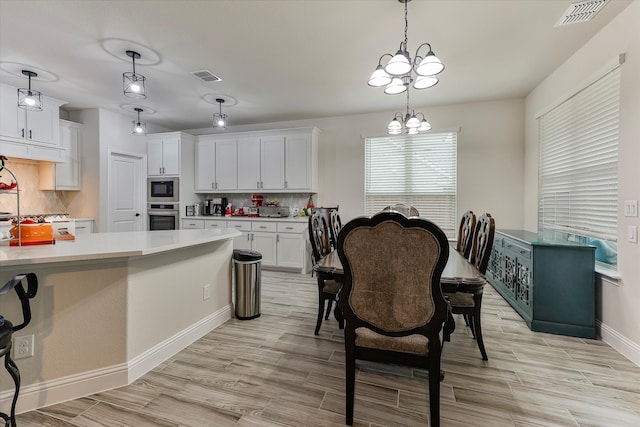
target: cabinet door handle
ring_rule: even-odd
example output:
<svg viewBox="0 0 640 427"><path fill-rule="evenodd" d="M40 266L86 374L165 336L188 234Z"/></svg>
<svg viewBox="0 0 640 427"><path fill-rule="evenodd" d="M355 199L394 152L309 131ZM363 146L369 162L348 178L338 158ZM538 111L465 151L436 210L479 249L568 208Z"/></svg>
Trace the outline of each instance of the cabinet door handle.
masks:
<svg viewBox="0 0 640 427"><path fill-rule="evenodd" d="M250 233L247 233L247 241L250 241Z"/></svg>
<svg viewBox="0 0 640 427"><path fill-rule="evenodd" d="M213 182L211 182L211 188L214 189L215 189L215 183Z"/></svg>
<svg viewBox="0 0 640 427"><path fill-rule="evenodd" d="M29 130L29 139L32 139L32 130Z"/></svg>
<svg viewBox="0 0 640 427"><path fill-rule="evenodd" d="M254 239L254 236L252 232L251 234L251 241L255 240Z"/></svg>
<svg viewBox="0 0 640 427"><path fill-rule="evenodd" d="M288 183L286 180L284 183L284 188L286 189L288 187Z"/></svg>
<svg viewBox="0 0 640 427"><path fill-rule="evenodd" d="M260 183L261 182L257 181L256 186L256 188L260 188Z"/></svg>
<svg viewBox="0 0 640 427"><path fill-rule="evenodd" d="M21 130L21 137L24 138L25 136L25 130L23 127Z"/></svg>
<svg viewBox="0 0 640 427"><path fill-rule="evenodd" d="M521 250L519 251L521 255L522 253L523 255L527 253L525 250Z"/></svg>
<svg viewBox="0 0 640 427"><path fill-rule="evenodd" d="M279 240L279 235L277 235L276 238L276 243L279 243L280 239Z"/></svg>
<svg viewBox="0 0 640 427"><path fill-rule="evenodd" d="M285 229L289 230L293 230L293 227L285 227Z"/></svg>
<svg viewBox="0 0 640 427"><path fill-rule="evenodd" d="M259 226L259 228L264 229L268 228L265 226Z"/></svg>

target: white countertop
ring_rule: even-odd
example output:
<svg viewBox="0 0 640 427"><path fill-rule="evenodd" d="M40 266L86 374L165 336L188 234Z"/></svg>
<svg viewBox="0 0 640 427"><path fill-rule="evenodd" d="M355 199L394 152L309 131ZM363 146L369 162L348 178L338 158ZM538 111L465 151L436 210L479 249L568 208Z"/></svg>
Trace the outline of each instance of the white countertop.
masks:
<svg viewBox="0 0 640 427"><path fill-rule="evenodd" d="M268 221L291 222L301 222L308 223L309 217L305 216L306 217L259 217L237 216L181 216L181 220L189 220L193 219L204 220L217 220L222 221L229 220L252 221Z"/></svg>
<svg viewBox="0 0 640 427"><path fill-rule="evenodd" d="M76 236L76 241L57 241L56 244L25 246L21 247L4 245L0 247L0 267L7 266L41 264L45 263L103 259L124 257L141 256L178 249L201 244L233 238L242 235L238 230L224 228L223 229L154 231L95 233Z"/></svg>

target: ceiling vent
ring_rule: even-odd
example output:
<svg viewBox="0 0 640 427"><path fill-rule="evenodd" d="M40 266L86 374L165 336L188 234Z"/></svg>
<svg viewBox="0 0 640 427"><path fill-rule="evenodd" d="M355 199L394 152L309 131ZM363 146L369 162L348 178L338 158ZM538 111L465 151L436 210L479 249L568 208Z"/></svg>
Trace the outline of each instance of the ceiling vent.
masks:
<svg viewBox="0 0 640 427"><path fill-rule="evenodd" d="M209 83L210 82L218 82L222 81L222 79L214 74L207 70L201 70L197 71L193 71L189 73L191 74L202 81Z"/></svg>
<svg viewBox="0 0 640 427"><path fill-rule="evenodd" d="M569 8L564 13L555 25L556 27L585 22L590 20L601 10L608 0L589 0L571 4Z"/></svg>

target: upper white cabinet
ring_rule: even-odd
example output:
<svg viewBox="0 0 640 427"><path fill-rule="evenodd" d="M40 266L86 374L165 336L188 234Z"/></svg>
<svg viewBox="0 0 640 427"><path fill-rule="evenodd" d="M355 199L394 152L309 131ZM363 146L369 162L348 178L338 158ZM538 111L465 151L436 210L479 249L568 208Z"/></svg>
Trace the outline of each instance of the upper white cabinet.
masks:
<svg viewBox="0 0 640 427"><path fill-rule="evenodd" d="M238 176L237 175L237 145L235 139L226 139L218 140L212 135L198 137L196 144L195 186L195 190L199 192L232 191L237 189Z"/></svg>
<svg viewBox="0 0 640 427"><path fill-rule="evenodd" d="M181 149L181 132L164 133L152 134L147 136L147 176L176 176L180 175Z"/></svg>
<svg viewBox="0 0 640 427"><path fill-rule="evenodd" d="M40 165L39 176L41 190L56 190L77 191L81 190L81 169L80 154L82 134L82 124L64 120L60 120L59 126L60 134L60 144L61 148L65 149L63 156L64 162L55 164L49 163L44 163Z"/></svg>
<svg viewBox="0 0 640 427"><path fill-rule="evenodd" d="M0 150L4 155L35 160L64 161L63 150L60 146L59 129L59 107L66 102L45 96L42 97L43 111L30 111L17 107L17 88L0 83Z"/></svg>
<svg viewBox="0 0 640 427"><path fill-rule="evenodd" d="M200 136L198 143L199 154L196 155L196 192L247 192L251 191L268 192L317 192L317 128L292 129Z"/></svg>

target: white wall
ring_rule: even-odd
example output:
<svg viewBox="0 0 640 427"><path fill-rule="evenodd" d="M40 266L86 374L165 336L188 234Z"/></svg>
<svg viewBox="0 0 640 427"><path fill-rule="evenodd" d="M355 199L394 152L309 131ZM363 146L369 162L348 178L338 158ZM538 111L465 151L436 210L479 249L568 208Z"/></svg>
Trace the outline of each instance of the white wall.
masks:
<svg viewBox="0 0 640 427"><path fill-rule="evenodd" d="M528 230L537 230L538 160L538 137L536 115L577 89L599 73L606 64L617 58L620 53L626 53L626 61L621 67L621 102L619 154L618 225L618 256L619 270L623 280L617 284L598 280L597 318L602 322L602 337L620 352L640 364L640 278L640 245L626 242L627 225L640 226L639 218L623 217L624 200L640 200L640 4L638 0L629 6L526 97L526 126L524 224Z"/></svg>
<svg viewBox="0 0 640 427"><path fill-rule="evenodd" d="M470 209L478 213L489 212L495 217L497 228L509 229L522 227L524 144L524 99L511 99L436 107L413 107L425 114L435 130L447 130L461 128L458 139L458 214ZM319 193L314 200L317 206L340 206L341 216L348 220L364 213L364 145L363 136L385 136L386 127L393 115L392 111L387 113L368 114L231 127L229 132L315 126L321 130L319 137ZM206 134L213 133L211 128L184 131L193 134Z"/></svg>
<svg viewBox="0 0 640 427"><path fill-rule="evenodd" d="M147 149L146 138L131 134L131 122L135 117L131 115L115 113L104 109L88 109L69 113L70 119L84 124L81 151L82 163L82 190L79 197L74 198L73 212L75 217L95 218L95 227L94 231L103 232L107 231L108 203L108 158L110 150L124 153L140 155L146 157ZM151 133L168 131L167 129L150 123L147 130Z"/></svg>

